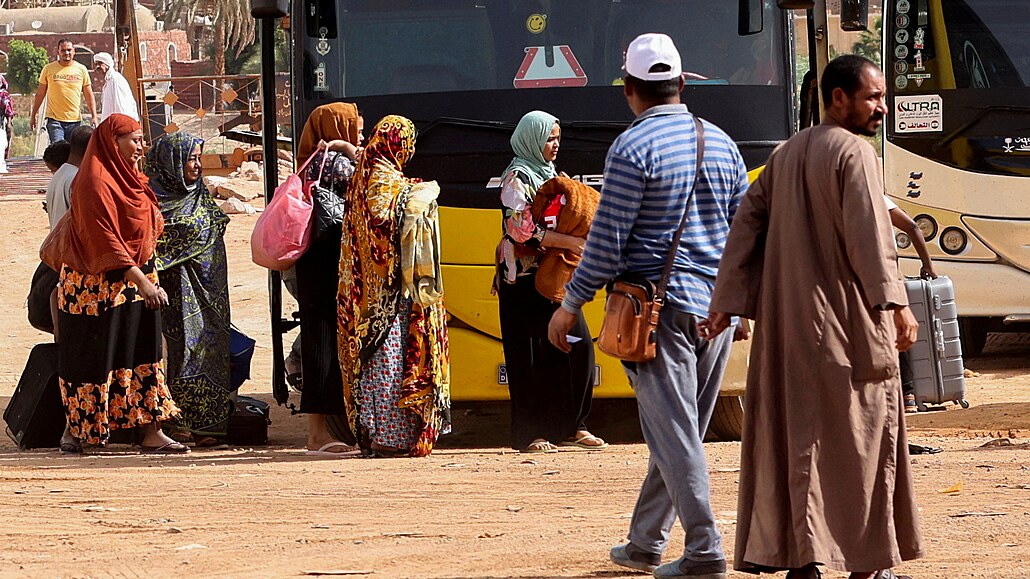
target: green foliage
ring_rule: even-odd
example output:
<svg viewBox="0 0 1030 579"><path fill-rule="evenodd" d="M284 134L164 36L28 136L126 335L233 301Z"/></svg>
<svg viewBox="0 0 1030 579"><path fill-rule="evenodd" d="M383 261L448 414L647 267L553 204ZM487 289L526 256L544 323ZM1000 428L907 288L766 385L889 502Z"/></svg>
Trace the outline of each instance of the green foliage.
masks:
<svg viewBox="0 0 1030 579"><path fill-rule="evenodd" d="M852 45L852 53L865 57L871 60L879 66L881 61L882 17L877 17L874 24L873 30L868 30L861 32L859 40Z"/></svg>
<svg viewBox="0 0 1030 579"><path fill-rule="evenodd" d="M10 143L11 157L18 157L31 156L35 153L35 148L37 132L30 129L29 124L29 118L27 113L14 116L12 123L13 136Z"/></svg>
<svg viewBox="0 0 1030 579"><path fill-rule="evenodd" d="M257 74L261 73L260 50L260 41L249 45L237 55L230 51L225 53L227 74ZM286 40L286 33L278 24L275 29L275 69L280 72L289 70L289 51Z"/></svg>
<svg viewBox="0 0 1030 579"><path fill-rule="evenodd" d="M13 93L27 94L34 93L38 86L39 74L49 61L49 55L45 49L37 47L29 42L15 39L10 41L8 52L8 79Z"/></svg>

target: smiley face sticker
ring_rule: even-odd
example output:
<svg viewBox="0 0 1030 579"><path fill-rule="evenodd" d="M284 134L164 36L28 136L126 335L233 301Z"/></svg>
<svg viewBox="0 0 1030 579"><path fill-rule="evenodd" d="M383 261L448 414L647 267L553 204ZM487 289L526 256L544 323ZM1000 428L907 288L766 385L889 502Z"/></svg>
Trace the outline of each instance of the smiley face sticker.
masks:
<svg viewBox="0 0 1030 579"><path fill-rule="evenodd" d="M533 34L540 34L546 29L546 20L547 16L544 14L536 13L527 18L526 25L528 31Z"/></svg>

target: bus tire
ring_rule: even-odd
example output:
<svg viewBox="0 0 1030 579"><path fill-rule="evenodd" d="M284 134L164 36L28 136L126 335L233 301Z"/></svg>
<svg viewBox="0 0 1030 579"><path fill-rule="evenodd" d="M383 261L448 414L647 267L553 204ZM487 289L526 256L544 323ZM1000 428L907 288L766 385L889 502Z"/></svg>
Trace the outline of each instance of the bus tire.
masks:
<svg viewBox="0 0 1030 579"><path fill-rule="evenodd" d="M716 440L728 442L741 440L744 408L744 396L719 396L709 425L706 440Z"/></svg>
<svg viewBox="0 0 1030 579"><path fill-rule="evenodd" d="M963 358L973 358L981 355L986 344L989 331L988 321L986 318L966 317L959 317L960 340Z"/></svg>
<svg viewBox="0 0 1030 579"><path fill-rule="evenodd" d="M357 445L356 437L351 432L346 415L326 415L326 421L328 430L332 437L349 445Z"/></svg>

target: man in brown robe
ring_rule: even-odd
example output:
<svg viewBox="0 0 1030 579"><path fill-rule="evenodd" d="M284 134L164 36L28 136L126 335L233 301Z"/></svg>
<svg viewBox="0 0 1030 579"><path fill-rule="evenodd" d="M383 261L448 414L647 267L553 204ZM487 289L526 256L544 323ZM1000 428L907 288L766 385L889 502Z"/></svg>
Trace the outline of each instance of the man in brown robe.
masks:
<svg viewBox="0 0 1030 579"><path fill-rule="evenodd" d="M728 326L732 314L756 320L748 379L741 462L735 569L753 573L790 569L789 578L818 578L817 564L851 573L851 579L892 578L891 566L923 555L909 464L896 350L905 350L914 342L918 325L909 309L896 264L896 254L876 152L860 135L873 135L886 113L884 76L870 60L845 55L828 64L820 85L827 112L824 122L793 137L774 151L764 171L750 188L735 217L720 267L708 320L698 324L703 336L715 336Z"/></svg>

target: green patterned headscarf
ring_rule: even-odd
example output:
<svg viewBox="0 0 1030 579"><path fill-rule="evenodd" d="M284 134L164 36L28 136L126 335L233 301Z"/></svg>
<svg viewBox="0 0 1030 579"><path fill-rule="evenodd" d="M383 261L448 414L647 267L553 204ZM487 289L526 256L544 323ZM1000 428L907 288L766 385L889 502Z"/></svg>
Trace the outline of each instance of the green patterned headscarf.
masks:
<svg viewBox="0 0 1030 579"><path fill-rule="evenodd" d="M512 171L518 171L521 176L529 180L529 184L534 192L546 181L558 175L553 162L546 161L543 157L543 149L553 128L559 121L554 115L541 111L531 111L521 118L510 140L515 157L504 173L505 176Z"/></svg>
<svg viewBox="0 0 1030 579"><path fill-rule="evenodd" d="M158 270L163 270L191 259L219 240L224 233L229 217L217 206L200 178L195 184L187 185L184 176L184 167L195 148L203 146L204 140L186 133L176 132L162 135L155 139L145 158L144 172L150 180L149 184L155 194L165 221L164 233L158 241L156 258Z"/></svg>

